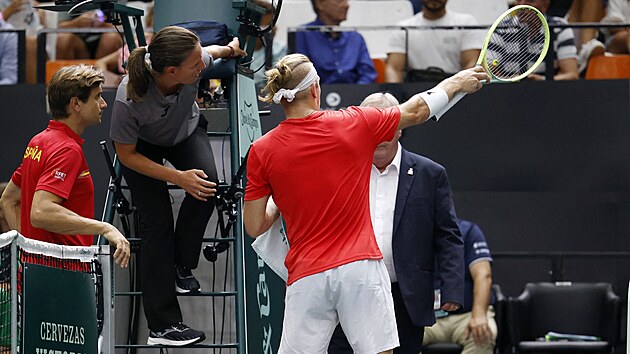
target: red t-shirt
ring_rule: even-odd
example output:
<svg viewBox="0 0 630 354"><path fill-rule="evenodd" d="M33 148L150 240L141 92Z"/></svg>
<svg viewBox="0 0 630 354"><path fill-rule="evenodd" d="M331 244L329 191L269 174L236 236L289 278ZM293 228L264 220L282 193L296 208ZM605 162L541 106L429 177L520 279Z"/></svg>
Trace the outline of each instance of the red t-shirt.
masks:
<svg viewBox="0 0 630 354"><path fill-rule="evenodd" d="M83 140L64 123L51 120L46 130L33 137L26 148L22 163L14 173L12 177L12 182L21 189L21 234L32 239L58 244L77 246L88 246L93 244L93 235L66 235L54 233L41 229L33 227L30 221L30 215L34 193L38 190L48 191L64 199L62 206L81 216L88 218L94 218L94 185L82 149Z"/></svg>
<svg viewBox="0 0 630 354"><path fill-rule="evenodd" d="M289 274L288 285L301 278L359 260L383 258L376 243L370 218L369 201L369 187L370 171L375 148L379 143L392 139L400 119L400 112L396 106L383 110L374 108L351 107L341 111L320 111L303 118L285 120L277 127L253 143L247 162L247 183L245 200L253 200L272 195L286 222L290 249L285 262Z"/></svg>

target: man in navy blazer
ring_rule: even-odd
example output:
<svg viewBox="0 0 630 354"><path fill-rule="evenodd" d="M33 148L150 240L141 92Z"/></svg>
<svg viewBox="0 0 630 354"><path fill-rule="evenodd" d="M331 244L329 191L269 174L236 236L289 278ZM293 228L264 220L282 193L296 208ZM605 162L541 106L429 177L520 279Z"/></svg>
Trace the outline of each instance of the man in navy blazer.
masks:
<svg viewBox="0 0 630 354"><path fill-rule="evenodd" d="M456 311L464 302L464 254L463 241L458 227L449 184L445 169L431 160L403 149L398 142L402 132L398 131L393 140L379 145L374 156L370 186L370 206L373 225L376 237L392 282L392 292L399 335L400 347L394 349L395 354L417 354L421 351L424 327L435 324L434 303L434 282L438 264L441 284L441 308L446 311ZM335 331L328 350L329 354L352 353L352 349L339 325ZM397 100L389 93L376 93L367 97L361 105L383 108L398 104Z"/></svg>

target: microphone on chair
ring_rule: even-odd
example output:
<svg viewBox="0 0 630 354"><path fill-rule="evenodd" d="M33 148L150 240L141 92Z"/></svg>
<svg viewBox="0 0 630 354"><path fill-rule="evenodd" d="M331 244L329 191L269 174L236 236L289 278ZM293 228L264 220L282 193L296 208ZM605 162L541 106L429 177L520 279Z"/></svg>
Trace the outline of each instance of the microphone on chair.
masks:
<svg viewBox="0 0 630 354"><path fill-rule="evenodd" d="M208 245L203 248L203 254L205 259L210 262L214 262L218 259L218 254L224 252L228 250L230 245L228 241L220 241L212 245Z"/></svg>

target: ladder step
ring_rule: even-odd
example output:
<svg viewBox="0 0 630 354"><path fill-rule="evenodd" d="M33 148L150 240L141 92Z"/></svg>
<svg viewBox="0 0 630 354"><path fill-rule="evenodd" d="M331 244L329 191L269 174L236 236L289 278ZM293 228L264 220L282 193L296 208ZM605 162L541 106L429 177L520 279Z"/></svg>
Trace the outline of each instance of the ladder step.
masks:
<svg viewBox="0 0 630 354"><path fill-rule="evenodd" d="M225 344L196 344L181 346L152 345L144 344L116 344L115 347L116 349L135 348L139 349L142 348L194 348L198 349L207 348L238 348L238 343L227 343Z"/></svg>
<svg viewBox="0 0 630 354"><path fill-rule="evenodd" d="M226 136L230 136L231 134L231 132L207 132L207 134L209 137L216 136L221 137Z"/></svg>

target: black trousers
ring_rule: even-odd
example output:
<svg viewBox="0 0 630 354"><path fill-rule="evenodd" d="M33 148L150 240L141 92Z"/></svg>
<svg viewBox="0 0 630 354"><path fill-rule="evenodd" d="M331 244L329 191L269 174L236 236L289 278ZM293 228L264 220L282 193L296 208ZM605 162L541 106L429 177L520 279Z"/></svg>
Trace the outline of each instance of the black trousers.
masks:
<svg viewBox="0 0 630 354"><path fill-rule="evenodd" d="M411 320L404 304L398 283L392 283L392 293L399 337L400 346L394 349L394 354L417 354L421 352L424 330L424 326L416 326ZM331 339L328 350L328 354L353 354L353 350L348 341L340 325L338 325L335 330ZM364 310L369 311L369 309Z"/></svg>
<svg viewBox="0 0 630 354"><path fill-rule="evenodd" d="M182 201L175 226L171 204L171 199L166 182L154 179L122 166L123 174L130 188L133 203L139 212L141 220L140 280L143 305L149 329L159 331L183 320L174 285L175 273L174 264L194 269L197 267L203 238L207 224L215 207L216 198L209 198L207 202L200 201L187 194ZM137 151L158 164L162 164L164 158L179 170L202 169L208 176L208 180L217 183L217 174L211 146L203 123L208 124L201 117L200 125L189 138L175 146L169 147L158 146L139 140L136 145Z"/></svg>

